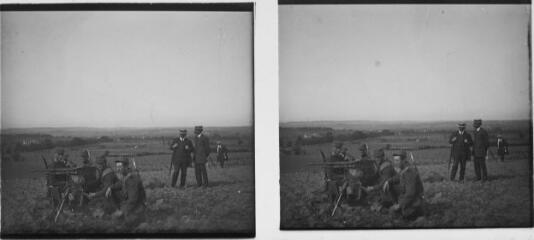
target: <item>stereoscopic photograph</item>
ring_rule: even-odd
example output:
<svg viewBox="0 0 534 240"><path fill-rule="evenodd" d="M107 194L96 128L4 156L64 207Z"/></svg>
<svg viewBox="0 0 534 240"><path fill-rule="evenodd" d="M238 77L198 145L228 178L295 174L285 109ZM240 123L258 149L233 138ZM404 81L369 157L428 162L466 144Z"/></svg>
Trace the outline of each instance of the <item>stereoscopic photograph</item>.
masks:
<svg viewBox="0 0 534 240"><path fill-rule="evenodd" d="M279 5L279 45L280 161L281 229L360 229L532 227L532 145L530 4L476 4L442 5L438 4L372 5L283 5Z"/></svg>
<svg viewBox="0 0 534 240"><path fill-rule="evenodd" d="M2 237L133 236L192 237L224 236L251 237L255 235L253 94L253 4L72 4L2 5L1 18L1 230Z"/></svg>

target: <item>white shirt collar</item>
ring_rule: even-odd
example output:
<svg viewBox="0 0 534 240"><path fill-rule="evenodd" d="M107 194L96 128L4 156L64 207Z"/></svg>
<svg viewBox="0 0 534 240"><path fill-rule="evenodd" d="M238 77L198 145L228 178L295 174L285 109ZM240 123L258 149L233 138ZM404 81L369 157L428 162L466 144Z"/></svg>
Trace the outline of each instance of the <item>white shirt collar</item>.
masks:
<svg viewBox="0 0 534 240"><path fill-rule="evenodd" d="M480 131L481 127L478 127L476 130L477 132Z"/></svg>
<svg viewBox="0 0 534 240"><path fill-rule="evenodd" d="M460 135L464 135L463 134L465 131L466 130L462 131L458 130L460 131L458 131Z"/></svg>

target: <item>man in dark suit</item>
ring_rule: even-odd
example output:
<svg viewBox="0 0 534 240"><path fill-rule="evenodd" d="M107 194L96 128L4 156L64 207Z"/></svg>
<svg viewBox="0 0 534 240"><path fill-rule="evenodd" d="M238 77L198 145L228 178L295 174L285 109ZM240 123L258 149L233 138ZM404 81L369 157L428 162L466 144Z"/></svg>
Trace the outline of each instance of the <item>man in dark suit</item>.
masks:
<svg viewBox="0 0 534 240"><path fill-rule="evenodd" d="M467 160L469 157L470 148L473 142L471 136L465 130L466 123L458 123L458 131L453 132L449 138L449 142L451 145L451 155L453 162L452 167L450 170L450 180L454 181L459 164L460 166L459 180L464 182L465 169Z"/></svg>
<svg viewBox="0 0 534 240"><path fill-rule="evenodd" d="M173 152L171 162L172 160L172 173L171 186L175 188L178 175L180 175L180 188L183 189L185 185L187 173L187 169L191 162L191 155L194 151L194 147L192 141L186 137L188 131L182 128L180 131L180 135L177 139L176 137L171 144L170 148Z"/></svg>
<svg viewBox="0 0 534 240"><path fill-rule="evenodd" d="M195 136L194 140L195 144L194 155L195 170L195 174L197 182L197 186L200 187L200 186L207 187L208 185L208 179L206 167L207 160L210 153L210 149L209 140L203 133L203 126L195 126Z"/></svg>
<svg viewBox="0 0 534 240"><path fill-rule="evenodd" d="M217 160L219 163L221 168L224 168L224 162L228 160L228 150L226 146L224 145L223 145L221 141L217 141L216 154L217 152Z"/></svg>
<svg viewBox="0 0 534 240"><path fill-rule="evenodd" d="M503 138L501 134L500 133L497 137L497 154L499 155L501 162L504 162L504 156L508 154L509 154L508 145L507 141Z"/></svg>
<svg viewBox="0 0 534 240"><path fill-rule="evenodd" d="M473 150L472 148L473 153L475 172L477 180L478 182L479 180L486 181L487 179L487 171L486 164L487 152L489 145L489 139L487 131L481 127L482 123L482 119L474 119L473 125L475 129L473 135L474 133Z"/></svg>

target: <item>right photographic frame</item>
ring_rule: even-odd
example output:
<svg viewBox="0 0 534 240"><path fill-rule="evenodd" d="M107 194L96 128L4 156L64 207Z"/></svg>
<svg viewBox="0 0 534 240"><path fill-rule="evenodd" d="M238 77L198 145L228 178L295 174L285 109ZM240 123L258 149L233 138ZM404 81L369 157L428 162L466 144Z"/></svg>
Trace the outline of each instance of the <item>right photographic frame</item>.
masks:
<svg viewBox="0 0 534 240"><path fill-rule="evenodd" d="M459 228L532 227L532 90L531 73L531 3L500 4L292 4L279 2L279 100L280 202L280 229L285 230L332 229Z"/></svg>

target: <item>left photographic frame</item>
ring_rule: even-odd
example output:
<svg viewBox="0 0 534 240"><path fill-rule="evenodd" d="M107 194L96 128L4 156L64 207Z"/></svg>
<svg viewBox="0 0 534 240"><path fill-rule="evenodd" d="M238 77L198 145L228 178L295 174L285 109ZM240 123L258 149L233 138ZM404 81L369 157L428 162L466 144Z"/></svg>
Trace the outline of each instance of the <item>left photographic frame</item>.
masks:
<svg viewBox="0 0 534 240"><path fill-rule="evenodd" d="M112 4L74 3L70 4L0 4L1 30L1 196L1 237L8 237L231 237L255 237L254 113L254 3L116 3Z"/></svg>

